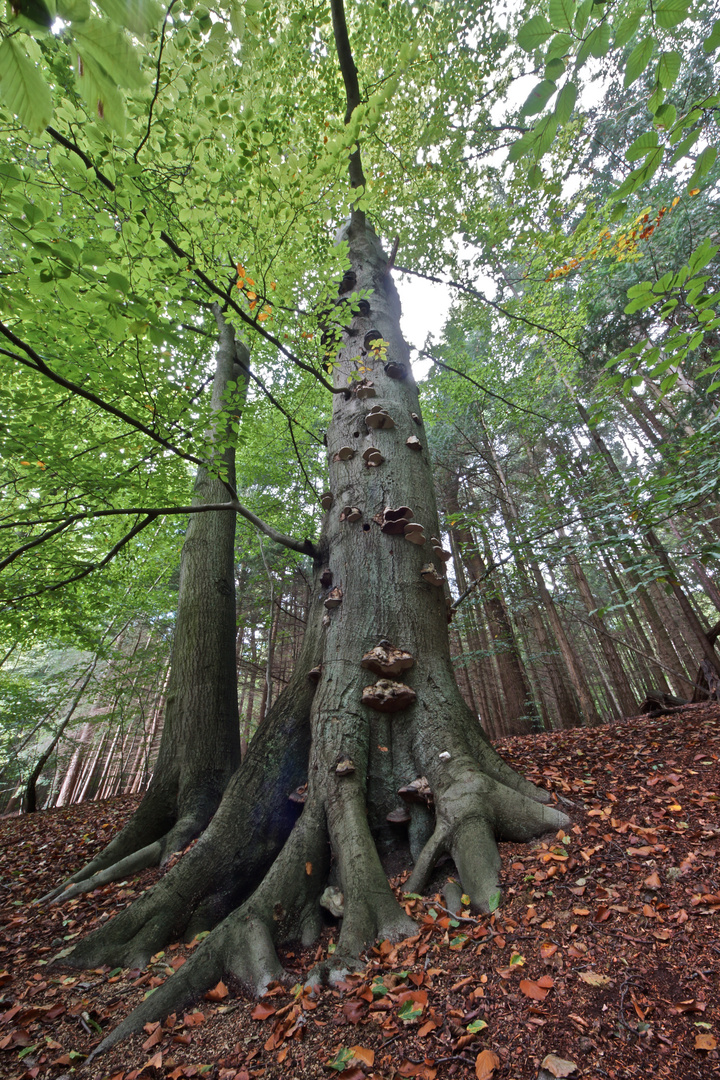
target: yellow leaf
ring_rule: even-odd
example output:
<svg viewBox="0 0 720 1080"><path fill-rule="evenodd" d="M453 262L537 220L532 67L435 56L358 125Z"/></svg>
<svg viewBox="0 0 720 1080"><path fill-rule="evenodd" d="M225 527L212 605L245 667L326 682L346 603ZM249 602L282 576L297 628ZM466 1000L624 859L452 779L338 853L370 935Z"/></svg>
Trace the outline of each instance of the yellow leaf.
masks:
<svg viewBox="0 0 720 1080"><path fill-rule="evenodd" d="M358 1045L350 1047L350 1050L355 1060L367 1066L372 1067L374 1063L375 1053L373 1049L363 1047Z"/></svg>
<svg viewBox="0 0 720 1080"><path fill-rule="evenodd" d="M695 1050L714 1050L717 1046L717 1041L713 1035L709 1033L702 1033L695 1036Z"/></svg>
<svg viewBox="0 0 720 1080"><path fill-rule="evenodd" d="M695 188L691 190L690 190L689 194L690 196L694 196L698 194L701 190L699 188Z"/></svg>

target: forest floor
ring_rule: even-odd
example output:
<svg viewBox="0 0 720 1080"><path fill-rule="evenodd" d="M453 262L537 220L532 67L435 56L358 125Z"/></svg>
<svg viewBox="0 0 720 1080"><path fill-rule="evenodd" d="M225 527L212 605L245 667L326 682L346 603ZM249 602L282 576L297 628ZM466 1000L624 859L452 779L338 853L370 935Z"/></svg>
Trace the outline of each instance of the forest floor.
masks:
<svg viewBox="0 0 720 1080"><path fill-rule="evenodd" d="M180 966L194 945L172 945L143 971L100 969L79 973L48 966L52 957L138 895L160 872L106 887L59 908L31 903L96 852L136 806L134 798L118 798L0 820L3 874L0 889L0 1076L20 1080L153 1080L160 1077L235 1080L342 1076L342 1080L455 1077L459 1080L550 1080L554 1077L689 1080L720 1077L720 705L699 705L653 720L641 717L602 728L504 740L498 749L514 766L561 798L573 821L568 830L529 846L502 844L503 906L491 917L451 919L437 897L402 900L418 922L417 935L395 945L385 942L367 952L365 971L313 998L303 990L303 976L337 939L337 926L328 926L317 948L284 952L282 958L298 985L273 987L259 1002L249 1000L233 985L220 983L193 1008L131 1038L88 1066L82 1063L94 1045L146 994Z"/></svg>

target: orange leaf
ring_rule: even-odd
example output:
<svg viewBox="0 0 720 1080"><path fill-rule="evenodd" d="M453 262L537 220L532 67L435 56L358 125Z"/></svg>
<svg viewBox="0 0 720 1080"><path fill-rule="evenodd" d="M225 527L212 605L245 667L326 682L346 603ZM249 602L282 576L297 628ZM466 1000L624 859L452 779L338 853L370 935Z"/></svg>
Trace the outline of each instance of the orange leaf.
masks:
<svg viewBox="0 0 720 1080"><path fill-rule="evenodd" d="M478 1080L488 1080L492 1075L495 1070L500 1064L500 1058L492 1051L487 1049L480 1052L477 1056L475 1064L475 1073Z"/></svg>
<svg viewBox="0 0 720 1080"><path fill-rule="evenodd" d="M312 863L308 861L305 865L305 871L307 876L311 876L312 874Z"/></svg>
<svg viewBox="0 0 720 1080"><path fill-rule="evenodd" d="M354 1059L361 1063L371 1067L374 1065L375 1053L373 1049L357 1045L350 1047L350 1049Z"/></svg>
<svg viewBox="0 0 720 1080"><path fill-rule="evenodd" d="M223 982L220 980L216 986L205 994L205 999L212 1001L220 1001L228 996L229 991Z"/></svg>
<svg viewBox="0 0 720 1080"><path fill-rule="evenodd" d="M695 1050L706 1050L708 1051L716 1049L718 1044L716 1039L711 1033L702 1033L695 1036Z"/></svg>
<svg viewBox="0 0 720 1080"><path fill-rule="evenodd" d="M251 1018L258 1020L264 1020L273 1015L276 1011L273 1007L259 1003L255 1008L251 1014Z"/></svg>
<svg viewBox="0 0 720 1080"><path fill-rule="evenodd" d="M157 1044L162 1040L164 1033L161 1026L159 1024L149 1037L142 1045L143 1051L147 1051Z"/></svg>
<svg viewBox="0 0 720 1080"><path fill-rule="evenodd" d="M549 990L542 987L536 982L529 980L522 980L519 985L520 991L527 996L533 999L543 1001L547 995L548 991Z"/></svg>
<svg viewBox="0 0 720 1080"><path fill-rule="evenodd" d="M652 890L656 890L661 888L661 881L657 872L653 871L644 881L645 887Z"/></svg>
<svg viewBox="0 0 720 1080"><path fill-rule="evenodd" d="M428 1034L433 1030L439 1026L437 1021L430 1019L419 1028L417 1033L419 1037L424 1037Z"/></svg>
<svg viewBox="0 0 720 1080"><path fill-rule="evenodd" d="M146 1062L141 1071L145 1071L145 1069L151 1068L162 1069L162 1054L159 1050L155 1055Z"/></svg>

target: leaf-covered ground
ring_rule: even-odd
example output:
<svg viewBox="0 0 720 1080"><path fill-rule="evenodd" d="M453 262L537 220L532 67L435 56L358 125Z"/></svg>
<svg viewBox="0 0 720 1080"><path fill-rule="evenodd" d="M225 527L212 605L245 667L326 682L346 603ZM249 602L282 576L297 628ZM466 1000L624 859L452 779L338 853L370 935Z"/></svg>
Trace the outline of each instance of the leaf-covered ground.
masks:
<svg viewBox="0 0 720 1080"><path fill-rule="evenodd" d="M185 960L192 946L171 946L145 970L66 972L48 962L91 926L110 917L158 875L155 870L58 907L35 908L31 902L92 855L135 807L136 799L118 799L0 820L2 855L0 974L0 1075L15 1080L201 1078L216 1080L325 1077L342 1074L343 1079L410 1077L508 1080L555 1076L697 1080L720 1075L720 935L720 705L694 706L657 720L633 719L608 727L505 740L500 751L524 773L562 798L574 822L567 832L532 846L502 845L504 905L493 917L451 919L437 898L404 900L419 924L416 935L396 945L383 943L368 953L365 971L313 997L303 990L303 975L332 945L338 929L329 925L318 948L284 953L285 966L298 978L294 989L276 985L260 1002L247 1000L236 986L220 984L191 1010L148 1029L86 1067L82 1061L102 1035Z"/></svg>

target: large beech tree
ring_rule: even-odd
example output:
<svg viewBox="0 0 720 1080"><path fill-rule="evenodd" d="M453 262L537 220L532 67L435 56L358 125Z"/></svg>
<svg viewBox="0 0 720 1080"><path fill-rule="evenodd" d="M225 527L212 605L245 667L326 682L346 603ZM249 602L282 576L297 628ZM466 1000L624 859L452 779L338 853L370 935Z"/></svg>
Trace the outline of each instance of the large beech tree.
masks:
<svg viewBox="0 0 720 1080"><path fill-rule="evenodd" d="M6 598L14 606L70 586L105 566L171 513L208 517L185 538L184 574L198 537L227 551L228 528L209 524L235 515L313 563L314 599L296 672L266 717L200 840L149 892L74 948L65 961L77 966L143 963L169 941L211 930L182 968L115 1029L99 1049L197 996L228 972L257 992L283 973L275 947L288 939L312 940L321 926L321 899L343 916L338 949L318 978L341 973L375 937L402 937L414 927L389 887L382 860L399 851L413 870L407 888L422 891L448 855L472 904L487 911L498 903L499 839L524 840L567 824L567 818L497 756L459 693L450 664L444 557L426 434L391 271L398 250L417 267L435 270L444 239L452 262L459 214L466 220L493 188L478 162L509 135L490 118L491 98L510 81L506 33L480 4L352 6L349 35L342 0L324 6L249 3L169 8L158 33L147 18L129 28L154 43L151 84L119 27L61 8L83 61L75 84L60 42L39 37L58 105L54 122L28 143L14 126L11 139L18 161L1 174L17 210L5 227L24 238L12 248L11 278L0 328L13 369L15 404L32 388L52 406L86 409L82 454L39 427L31 439L43 484L26 483L23 526L37 531L8 558L19 567ZM230 339L244 332L252 349L256 398L283 412L298 461L325 453L328 481L319 536L291 538L293 516L310 533L308 503L258 491L246 465L244 489L257 501L253 510L239 500L226 452L235 437L234 421L221 439L197 393L217 334L221 365ZM125 838L76 875L79 886L149 848L160 858L204 829L226 777L212 767L179 784L153 838L141 833L139 814ZM210 605L193 591L190 573L182 589L174 678L191 709L204 664L180 636L185 599L207 620ZM97 487L70 462L104 455L99 448L130 433L147 449ZM161 788L176 761L191 761L192 740L206 737L185 715L169 727L151 791ZM568 82L551 123L525 133L513 157L542 156L576 100ZM586 3L562 49L600 55L608 36ZM548 19L527 23L519 46L528 53L565 28L571 8L553 4ZM160 492L180 493L191 463L210 487L191 507L159 501ZM39 132L48 123L43 97L28 104L21 85L9 106ZM37 75L9 37L0 60L27 87ZM232 763L238 719L226 702L213 706ZM194 575L226 597L227 562ZM227 650L233 627L224 619L200 646ZM36 554L55 535L64 540L54 564L44 571ZM558 86L549 80L527 111L538 113ZM311 408L330 414L324 451ZM319 384L331 405L305 402ZM106 542L107 555L88 559L87 548ZM302 810L288 797L307 784ZM219 390L215 414L233 401ZM125 107L117 83L131 91Z"/></svg>

